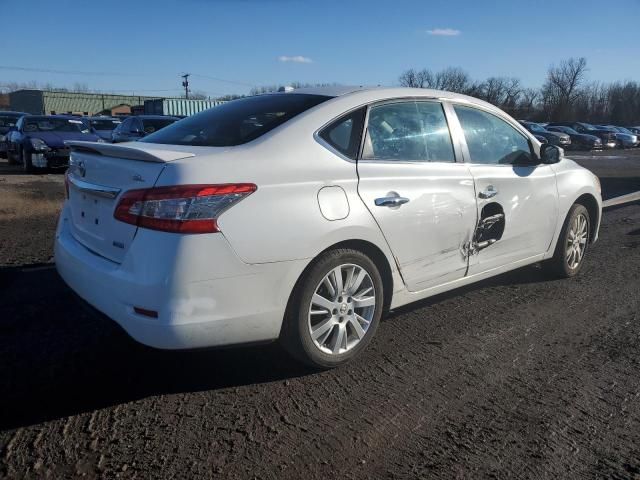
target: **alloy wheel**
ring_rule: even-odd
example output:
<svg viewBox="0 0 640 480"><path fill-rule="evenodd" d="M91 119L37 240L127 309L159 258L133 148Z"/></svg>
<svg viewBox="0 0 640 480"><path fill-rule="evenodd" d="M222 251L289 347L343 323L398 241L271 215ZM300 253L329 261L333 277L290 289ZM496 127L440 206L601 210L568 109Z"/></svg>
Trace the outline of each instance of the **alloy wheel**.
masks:
<svg viewBox="0 0 640 480"><path fill-rule="evenodd" d="M574 218L568 233L565 257L568 265L571 270L576 269L580 264L586 250L588 237L588 221L585 215L581 213Z"/></svg>
<svg viewBox="0 0 640 480"><path fill-rule="evenodd" d="M317 286L312 297L309 308L308 321L309 332L316 347L326 354L335 355L344 353L356 346L365 336L370 326L374 316L376 304L376 292L371 276L363 267L353 264L344 264L336 267L327 273Z"/></svg>

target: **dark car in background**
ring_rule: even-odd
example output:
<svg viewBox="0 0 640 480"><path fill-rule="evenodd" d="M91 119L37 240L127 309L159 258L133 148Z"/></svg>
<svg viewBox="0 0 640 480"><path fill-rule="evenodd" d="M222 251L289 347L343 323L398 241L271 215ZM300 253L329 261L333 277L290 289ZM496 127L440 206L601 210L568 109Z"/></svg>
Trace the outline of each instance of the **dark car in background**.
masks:
<svg viewBox="0 0 640 480"><path fill-rule="evenodd" d="M181 119L171 116L149 115L139 115L128 117L112 131L111 141L115 143L133 141L139 140L145 136L161 129Z"/></svg>
<svg viewBox="0 0 640 480"><path fill-rule="evenodd" d="M571 139L569 135L559 132L553 132L548 130L544 127L537 123L528 121L520 121L521 124L530 132L536 136L539 136L545 138L549 144L555 145L566 149L571 147Z"/></svg>
<svg viewBox="0 0 640 480"><path fill-rule="evenodd" d="M600 129L593 125L583 122L552 122L547 125L550 126L567 126L582 134L594 135L600 138L602 142L603 148L617 148L618 143L615 132L612 132L606 129Z"/></svg>
<svg viewBox="0 0 640 480"><path fill-rule="evenodd" d="M4 111L0 111L0 158L6 158L7 146L6 137L10 130L14 128L19 118L27 114L22 112Z"/></svg>
<svg viewBox="0 0 640 480"><path fill-rule="evenodd" d="M616 136L618 141L618 146L621 148L634 148L638 146L638 135L627 129L623 127L608 125L604 126L598 126L601 128L608 129L612 131L616 132Z"/></svg>
<svg viewBox="0 0 640 480"><path fill-rule="evenodd" d="M24 172L31 172L34 168L63 167L69 166L69 149L64 142L70 140L77 140L99 142L104 142L100 137L90 132L83 120L71 116L55 115L48 116L40 115L28 115L20 118L7 136L9 163L22 164Z"/></svg>
<svg viewBox="0 0 640 480"><path fill-rule="evenodd" d="M114 117L99 116L95 117L88 117L87 119L90 127L94 133L107 142L111 142L113 130L114 130L122 123L121 119Z"/></svg>
<svg viewBox="0 0 640 480"><path fill-rule="evenodd" d="M562 133L569 135L571 139L571 144L573 149L582 150L595 150L603 148L602 141L597 135L582 134L570 127L564 126L546 126L548 131Z"/></svg>

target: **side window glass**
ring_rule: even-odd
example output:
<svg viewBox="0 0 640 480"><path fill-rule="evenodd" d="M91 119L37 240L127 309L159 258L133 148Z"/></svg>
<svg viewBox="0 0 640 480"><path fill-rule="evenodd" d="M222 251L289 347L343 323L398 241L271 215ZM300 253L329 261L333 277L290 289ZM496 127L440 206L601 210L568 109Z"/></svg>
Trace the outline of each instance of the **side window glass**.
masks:
<svg viewBox="0 0 640 480"><path fill-rule="evenodd" d="M455 162L455 158L452 140L442 105L435 102L417 102L417 106L422 127L422 134L425 141L426 156L426 160L430 162Z"/></svg>
<svg viewBox="0 0 640 480"><path fill-rule="evenodd" d="M531 153L528 139L522 134L506 122L496 116L478 109L455 104L454 108L463 130L470 156L470 163L489 164L509 164L524 163L531 160Z"/></svg>
<svg viewBox="0 0 640 480"><path fill-rule="evenodd" d="M138 133L143 131L143 126L141 120L137 118L132 118L129 130L134 133Z"/></svg>
<svg viewBox="0 0 640 480"><path fill-rule="evenodd" d="M356 159L358 154L366 109L361 108L342 117L323 129L319 134L328 144L344 155L351 159Z"/></svg>
<svg viewBox="0 0 640 480"><path fill-rule="evenodd" d="M441 104L436 102L418 102L412 101L375 106L370 109L363 159L391 161L455 162L452 143L445 117Z"/></svg>

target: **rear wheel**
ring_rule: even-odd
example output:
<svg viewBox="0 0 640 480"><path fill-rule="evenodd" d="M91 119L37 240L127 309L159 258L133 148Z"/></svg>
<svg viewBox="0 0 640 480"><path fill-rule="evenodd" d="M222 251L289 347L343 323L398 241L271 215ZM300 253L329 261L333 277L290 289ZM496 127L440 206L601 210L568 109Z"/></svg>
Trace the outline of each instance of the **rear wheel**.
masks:
<svg viewBox="0 0 640 480"><path fill-rule="evenodd" d="M337 249L322 254L306 272L294 291L284 322L281 340L286 350L297 359L315 368L333 368L348 362L364 350L374 335L379 323L383 307L383 282L377 267L369 257L359 251L350 249Z"/></svg>
<svg viewBox="0 0 640 480"><path fill-rule="evenodd" d="M568 214L560 234L555 250L554 257L546 262L545 266L555 275L562 278L566 278L574 276L578 274L582 267L590 239L590 230L591 221L588 210L582 204L574 204Z"/></svg>

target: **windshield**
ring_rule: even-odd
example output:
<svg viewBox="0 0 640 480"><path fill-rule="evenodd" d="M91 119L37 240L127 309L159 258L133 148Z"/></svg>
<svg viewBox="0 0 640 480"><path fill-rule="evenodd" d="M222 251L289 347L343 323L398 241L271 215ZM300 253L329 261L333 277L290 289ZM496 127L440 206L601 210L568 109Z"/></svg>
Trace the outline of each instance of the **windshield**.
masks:
<svg viewBox="0 0 640 480"><path fill-rule="evenodd" d="M189 117L143 139L142 142L180 145L205 146L216 146L220 147L240 145L254 140L301 113L331 98L326 96L303 94L289 94L260 95L232 101Z"/></svg>
<svg viewBox="0 0 640 480"><path fill-rule="evenodd" d="M554 126L556 127L551 127L549 128L553 131L557 131L562 132L567 134L571 134L580 135L577 131L570 127L562 126Z"/></svg>
<svg viewBox="0 0 640 480"><path fill-rule="evenodd" d="M148 119L143 119L143 129L146 134L150 134L155 132L163 128L176 122L177 121L175 118L159 119L150 119L146 118Z"/></svg>
<svg viewBox="0 0 640 480"><path fill-rule="evenodd" d="M16 123L20 116L6 115L0 115L0 127L11 127L15 126Z"/></svg>
<svg viewBox="0 0 640 480"><path fill-rule="evenodd" d="M616 127L617 130L622 133L631 134L633 135L633 132L623 127Z"/></svg>
<svg viewBox="0 0 640 480"><path fill-rule="evenodd" d="M23 132L48 132L52 131L59 132L63 132L88 133L86 125L80 120L60 118L47 117L43 118L30 118L24 121Z"/></svg>
<svg viewBox="0 0 640 480"><path fill-rule="evenodd" d="M119 120L105 119L98 120L90 120L91 127L95 129L100 131L105 130L113 130L121 123Z"/></svg>

